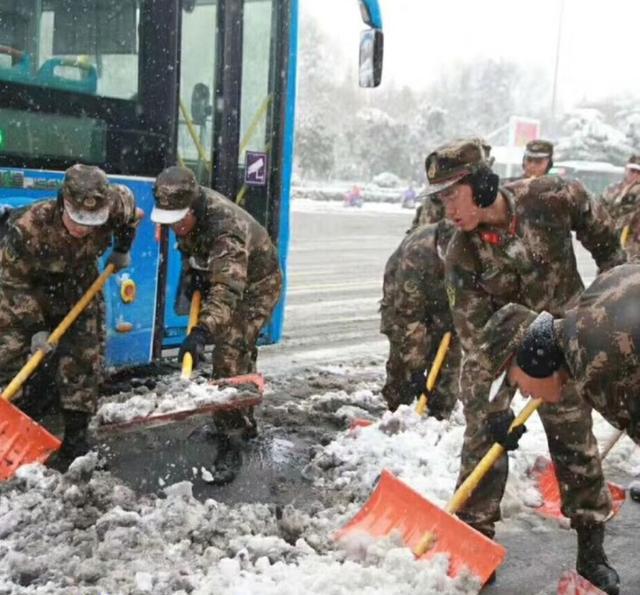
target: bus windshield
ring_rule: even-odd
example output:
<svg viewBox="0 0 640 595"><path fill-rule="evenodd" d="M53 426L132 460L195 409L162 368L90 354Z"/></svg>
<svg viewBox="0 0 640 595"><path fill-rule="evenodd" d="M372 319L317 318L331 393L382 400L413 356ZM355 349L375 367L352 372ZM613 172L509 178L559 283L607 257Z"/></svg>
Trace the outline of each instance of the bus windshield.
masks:
<svg viewBox="0 0 640 595"><path fill-rule="evenodd" d="M120 99L134 99L138 91L139 42L138 35L139 0L0 0L0 80Z"/></svg>

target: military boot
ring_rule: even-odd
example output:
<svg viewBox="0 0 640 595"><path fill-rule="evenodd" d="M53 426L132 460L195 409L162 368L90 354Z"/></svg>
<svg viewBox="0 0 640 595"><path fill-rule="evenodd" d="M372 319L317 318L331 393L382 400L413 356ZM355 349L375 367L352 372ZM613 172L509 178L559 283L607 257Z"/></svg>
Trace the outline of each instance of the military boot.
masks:
<svg viewBox="0 0 640 595"><path fill-rule="evenodd" d="M588 580L594 585L609 595L619 595L619 575L609 564L603 548L604 536L604 523L577 526L578 546L578 552L576 566L578 573Z"/></svg>
<svg viewBox="0 0 640 595"><path fill-rule="evenodd" d="M64 438L60 449L49 462L49 467L53 468L63 473L66 472L72 462L78 457L85 455L90 449L87 439L87 432L90 415L86 412L82 412L69 410L63 410L64 428Z"/></svg>
<svg viewBox="0 0 640 595"><path fill-rule="evenodd" d="M226 485L234 480L242 465L242 457L243 439L239 432L232 433L220 433L216 435L217 448L217 452L212 471L212 483L215 485Z"/></svg>

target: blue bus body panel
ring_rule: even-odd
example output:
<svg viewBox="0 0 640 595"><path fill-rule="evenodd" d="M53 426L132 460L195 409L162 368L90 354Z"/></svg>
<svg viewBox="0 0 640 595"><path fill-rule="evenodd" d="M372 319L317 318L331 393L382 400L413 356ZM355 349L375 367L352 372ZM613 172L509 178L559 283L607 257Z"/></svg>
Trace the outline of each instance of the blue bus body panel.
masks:
<svg viewBox="0 0 640 595"><path fill-rule="evenodd" d="M372 20L372 26L377 29L383 29L382 16L378 0L361 0L359 1L366 5Z"/></svg>
<svg viewBox="0 0 640 595"><path fill-rule="evenodd" d="M146 218L140 226L132 250L132 267L111 277L105 289L107 344L106 353L107 365L117 367L150 363L152 351L159 258L159 247L155 237L155 226ZM11 169L0 169L0 203L16 207L47 199L54 199L63 174L59 172ZM150 212L153 200L151 180L110 176L112 182L126 184L134 193L138 204L146 213ZM121 285L125 279L132 279L136 285L137 297L131 304L125 304L121 297ZM8 187L19 183L21 187Z"/></svg>

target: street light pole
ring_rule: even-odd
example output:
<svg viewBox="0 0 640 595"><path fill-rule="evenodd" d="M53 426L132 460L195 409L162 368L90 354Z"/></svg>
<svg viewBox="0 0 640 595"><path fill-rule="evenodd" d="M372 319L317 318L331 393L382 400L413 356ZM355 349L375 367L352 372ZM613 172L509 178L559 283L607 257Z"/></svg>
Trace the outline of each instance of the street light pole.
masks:
<svg viewBox="0 0 640 595"><path fill-rule="evenodd" d="M552 93L551 113L552 125L555 125L556 117L557 93L558 81L559 63L562 34L563 17L565 0L560 0L559 18L558 25L556 45L555 62Z"/></svg>

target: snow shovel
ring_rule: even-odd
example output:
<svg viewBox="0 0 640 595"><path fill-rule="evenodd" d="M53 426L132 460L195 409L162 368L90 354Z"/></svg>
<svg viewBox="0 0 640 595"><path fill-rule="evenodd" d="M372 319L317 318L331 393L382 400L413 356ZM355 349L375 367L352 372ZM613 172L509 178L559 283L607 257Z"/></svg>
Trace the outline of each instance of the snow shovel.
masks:
<svg viewBox="0 0 640 595"><path fill-rule="evenodd" d="M558 585L557 595L606 595L603 591L593 585L586 579L580 575L575 571L565 571L562 575Z"/></svg>
<svg viewBox="0 0 640 595"><path fill-rule="evenodd" d="M212 381L211 384L224 388L231 386L236 387L238 392L233 399L170 412L154 413L144 416L135 417L126 421L115 422L98 426L97 431L98 435L163 426L202 416L211 416L217 413L242 408L248 408L259 404L262 400L264 389L264 377L260 374L248 374ZM197 323L201 307L202 296L200 290L193 292L187 330L187 335ZM183 359L181 375L181 379L189 381L193 368L193 359L190 353L186 353Z"/></svg>
<svg viewBox="0 0 640 595"><path fill-rule="evenodd" d="M530 474L536 479L537 485L543 499L543 504L535 509L536 513L544 517L559 520L565 519L561 509L561 495L554 464L548 458L540 456L535 462ZM615 483L607 482L612 498L613 515L618 513L626 498L625 489ZM625 432L621 430L614 434L605 446L600 455L603 461Z"/></svg>
<svg viewBox="0 0 640 595"><path fill-rule="evenodd" d="M467 501L485 475L505 452L503 447L496 442L456 491L444 510L431 503L387 471L383 471L380 482L369 500L355 517L337 533L336 538L342 540L358 534L366 534L374 538L386 537L395 532L399 533L405 545L411 548L418 559L425 559L437 554L445 554L450 557L449 574L455 577L466 568L484 584L503 561L506 554L504 547L488 538L454 516ZM530 400L511 425L511 429L524 423L542 403L541 399Z"/></svg>
<svg viewBox="0 0 640 595"><path fill-rule="evenodd" d="M263 398L265 382L262 374L254 373L210 381L210 384L215 385L221 388L232 387L237 388L237 394L230 399L225 401L215 402L190 408L160 413L151 413L150 415L135 417L126 421L114 422L97 426L96 433L100 437L117 432L123 432L141 430L180 422L200 417L210 417L218 413L243 408L249 408L260 404Z"/></svg>
<svg viewBox="0 0 640 595"><path fill-rule="evenodd" d="M44 360L49 349L41 348L36 351L4 390L0 397L0 480L10 479L21 465L36 462L45 462L51 454L60 448L61 441L10 403L26 381ZM96 295L100 292L116 268L110 263L104 271L49 336L47 345L51 348L56 347L62 337Z"/></svg>
<svg viewBox="0 0 640 595"><path fill-rule="evenodd" d="M425 389L418 401L416 408L418 415L423 416L427 410L428 406L428 396L434 390L439 373L444 362L450 346L452 337L452 332L446 332L443 336L440 343L435 357L427 378ZM366 427L374 423L370 419L356 418L351 421L350 430L360 427Z"/></svg>
<svg viewBox="0 0 640 595"><path fill-rule="evenodd" d="M197 325L201 307L201 294L200 290L195 290L192 297L188 322L187 335L191 333L192 328ZM183 359L181 378L186 380L190 379L193 368L193 359L190 353L186 353Z"/></svg>

